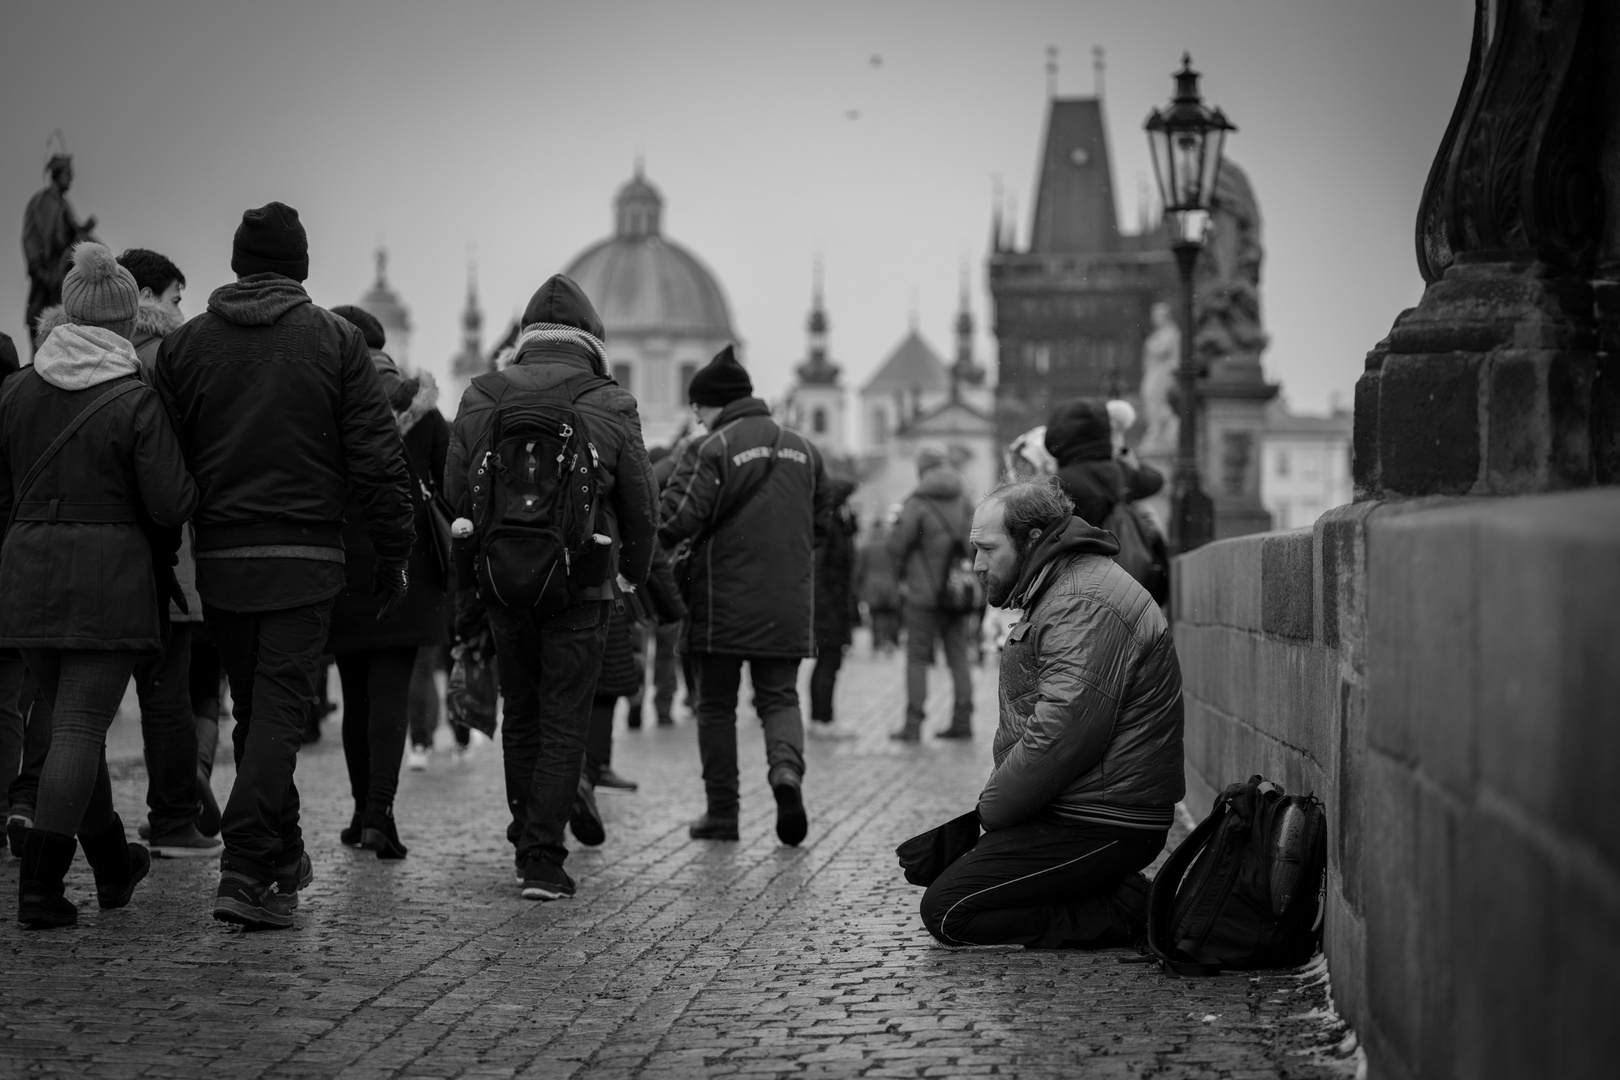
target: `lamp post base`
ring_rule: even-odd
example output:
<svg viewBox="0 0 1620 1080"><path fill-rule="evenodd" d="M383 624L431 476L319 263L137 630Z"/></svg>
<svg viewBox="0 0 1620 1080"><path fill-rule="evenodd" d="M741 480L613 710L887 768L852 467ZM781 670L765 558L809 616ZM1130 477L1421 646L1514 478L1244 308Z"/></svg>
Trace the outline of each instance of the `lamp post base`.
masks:
<svg viewBox="0 0 1620 1080"><path fill-rule="evenodd" d="M1214 505L1212 499L1200 489L1196 477L1178 476L1175 480L1172 495L1170 546L1173 554L1185 553L1209 543L1214 538Z"/></svg>

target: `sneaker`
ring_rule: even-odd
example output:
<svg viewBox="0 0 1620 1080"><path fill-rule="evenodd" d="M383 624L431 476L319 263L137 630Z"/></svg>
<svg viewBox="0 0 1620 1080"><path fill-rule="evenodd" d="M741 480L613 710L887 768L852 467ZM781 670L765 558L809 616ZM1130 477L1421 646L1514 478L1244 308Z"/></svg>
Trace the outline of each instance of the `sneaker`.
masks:
<svg viewBox="0 0 1620 1080"><path fill-rule="evenodd" d="M908 724L902 728L891 733L889 737L894 741L912 743L920 742L920 729Z"/></svg>
<svg viewBox="0 0 1620 1080"><path fill-rule="evenodd" d="M236 872L227 871L222 873L216 896L212 915L218 921L240 925L248 929L280 929L293 927L294 896L280 893L274 880L258 881Z"/></svg>
<svg viewBox="0 0 1620 1080"><path fill-rule="evenodd" d="M428 767L430 752L428 748L413 746L408 749L406 757L407 768L412 771L425 771Z"/></svg>
<svg viewBox="0 0 1620 1080"><path fill-rule="evenodd" d="M524 899L547 901L573 898L576 890L575 883L561 866L545 858L532 858L526 865L521 875L522 887L521 894Z"/></svg>
<svg viewBox="0 0 1620 1080"><path fill-rule="evenodd" d="M604 766L600 771L595 786L600 789L630 793L636 792L639 786L637 782L623 777L618 774L609 766Z"/></svg>
<svg viewBox="0 0 1620 1080"><path fill-rule="evenodd" d="M972 740L973 734L970 726L953 724L948 727L935 733L935 738L948 739Z"/></svg>
<svg viewBox="0 0 1620 1080"><path fill-rule="evenodd" d="M720 818L706 814L689 824L689 835L692 839L734 841L739 840L738 822L737 818Z"/></svg>
<svg viewBox="0 0 1620 1080"><path fill-rule="evenodd" d="M597 846L605 842L605 825L595 801L592 785L581 776L569 821L570 828L577 840L587 846Z"/></svg>
<svg viewBox="0 0 1620 1080"><path fill-rule="evenodd" d="M297 860L276 867L274 881L280 894L292 897L294 908L297 904L296 893L308 887L313 882L313 870L312 863L306 851L301 853Z"/></svg>
<svg viewBox="0 0 1620 1080"><path fill-rule="evenodd" d="M816 739L839 741L855 738L857 733L842 720L822 721L812 720L807 726L807 732L811 738Z"/></svg>
<svg viewBox="0 0 1620 1080"><path fill-rule="evenodd" d="M152 856L156 858L201 858L218 857L224 845L219 838L203 836L194 825L188 824L181 828L155 836L150 835L149 826L143 825L137 831L146 830L146 838Z"/></svg>
<svg viewBox="0 0 1620 1080"><path fill-rule="evenodd" d="M807 816L803 804L800 778L784 769L772 782L771 787L777 803L777 835L784 844L795 847L803 841L807 833Z"/></svg>
<svg viewBox="0 0 1620 1080"><path fill-rule="evenodd" d="M8 816L5 827L7 844L13 857L21 860L24 840L27 830L31 829L33 824L31 813L13 812Z"/></svg>

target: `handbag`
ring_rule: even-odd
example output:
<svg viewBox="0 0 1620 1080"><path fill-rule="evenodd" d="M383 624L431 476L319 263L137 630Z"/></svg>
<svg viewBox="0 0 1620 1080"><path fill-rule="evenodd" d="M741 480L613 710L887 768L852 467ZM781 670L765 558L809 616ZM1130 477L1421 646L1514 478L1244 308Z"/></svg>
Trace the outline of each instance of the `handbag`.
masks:
<svg viewBox="0 0 1620 1080"><path fill-rule="evenodd" d="M928 887L952 864L975 846L980 835L978 812L974 810L907 840L896 848L896 853L907 883L919 886Z"/></svg>
<svg viewBox="0 0 1620 1080"><path fill-rule="evenodd" d="M947 555L939 584L936 603L938 609L949 614L958 615L977 613L985 606L985 589L973 570L972 560L960 538L932 500L924 499L924 503L951 537L952 545Z"/></svg>
<svg viewBox="0 0 1620 1080"><path fill-rule="evenodd" d="M409 453L403 450L401 454L409 474L418 491L425 510L435 562L439 570L441 583L447 590L452 587L455 563L450 526L453 515L443 497L427 484L418 473Z"/></svg>

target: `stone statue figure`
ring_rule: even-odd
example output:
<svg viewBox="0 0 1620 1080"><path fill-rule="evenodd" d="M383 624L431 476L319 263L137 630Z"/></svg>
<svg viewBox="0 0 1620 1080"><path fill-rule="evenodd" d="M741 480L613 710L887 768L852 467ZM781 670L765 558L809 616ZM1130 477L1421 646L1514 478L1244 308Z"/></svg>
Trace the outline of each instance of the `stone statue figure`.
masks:
<svg viewBox="0 0 1620 1080"><path fill-rule="evenodd" d="M1151 454L1170 452L1175 449L1180 425L1173 404L1177 369L1180 358L1180 332L1168 303L1155 302L1151 309L1152 330L1142 346L1142 378L1139 391L1145 428L1139 447L1141 452Z"/></svg>
<svg viewBox="0 0 1620 1080"><path fill-rule="evenodd" d="M75 244L91 238L96 221L94 215L79 223L65 197L74 179L71 155L56 153L51 156L46 168L51 183L31 197L26 207L23 226L22 243L30 285L26 313L29 336L33 336L39 315L45 308L61 303L61 290L67 267L67 256Z"/></svg>
<svg viewBox="0 0 1620 1080"><path fill-rule="evenodd" d="M1209 366L1212 378L1234 375L1233 367L1258 367L1260 355L1268 341L1261 322L1259 285L1263 254L1260 215L1254 193L1243 170L1229 159L1223 159L1217 178L1211 214L1210 229L1195 271L1195 346L1199 357Z"/></svg>

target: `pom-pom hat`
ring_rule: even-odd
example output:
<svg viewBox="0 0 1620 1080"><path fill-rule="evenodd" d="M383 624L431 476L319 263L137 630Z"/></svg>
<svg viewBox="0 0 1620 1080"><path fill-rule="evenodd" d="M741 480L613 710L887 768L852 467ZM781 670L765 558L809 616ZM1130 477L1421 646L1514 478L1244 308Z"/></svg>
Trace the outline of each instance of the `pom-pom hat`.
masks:
<svg viewBox="0 0 1620 1080"><path fill-rule="evenodd" d="M83 242L73 250L71 267L65 276L62 287L63 313L75 324L105 328L125 338L132 336L139 303L139 289L132 274L117 262L112 252L100 243Z"/></svg>

